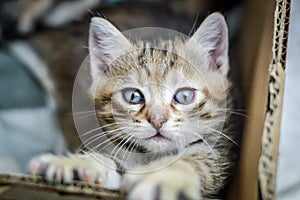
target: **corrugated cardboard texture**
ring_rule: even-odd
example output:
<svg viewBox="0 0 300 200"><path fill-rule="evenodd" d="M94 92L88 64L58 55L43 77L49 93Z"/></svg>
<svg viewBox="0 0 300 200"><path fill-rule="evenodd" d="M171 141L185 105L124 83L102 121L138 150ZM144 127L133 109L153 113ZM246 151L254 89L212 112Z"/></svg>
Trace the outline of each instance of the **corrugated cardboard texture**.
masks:
<svg viewBox="0 0 300 200"><path fill-rule="evenodd" d="M96 185L93 185L81 182L75 182L70 185L50 184L45 182L40 177L28 176L4 175L0 175L0 200L9 200L13 199L20 200L79 200L117 200L122 199L120 195L117 191L104 189Z"/></svg>

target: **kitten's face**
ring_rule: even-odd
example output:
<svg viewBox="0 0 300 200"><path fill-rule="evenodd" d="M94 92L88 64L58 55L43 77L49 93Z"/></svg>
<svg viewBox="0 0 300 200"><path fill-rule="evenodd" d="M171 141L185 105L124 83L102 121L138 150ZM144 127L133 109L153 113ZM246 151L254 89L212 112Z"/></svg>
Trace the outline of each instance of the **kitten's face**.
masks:
<svg viewBox="0 0 300 200"><path fill-rule="evenodd" d="M119 57L111 55L114 59L100 71L101 79L94 82L95 94L95 102L98 118L103 130L111 141L117 145L129 148L135 146L146 151L160 151L164 152L183 148L197 141L208 140L212 136L207 134L210 129L220 130L225 117L219 113L224 109L224 103L227 97L230 84L226 77L227 69L218 69L228 67L226 63L220 61L220 55L218 54L217 60L212 60L213 56L209 56L203 48L195 49L194 45L179 40L171 42L161 42L165 50L149 48L146 43L131 44L127 41L123 41L121 46L122 52ZM105 64L103 60L108 59L97 52L96 56L91 55L92 63L97 66ZM96 73L97 69L92 69L92 73ZM217 64L212 66L212 61ZM216 69L211 68L215 65Z"/></svg>

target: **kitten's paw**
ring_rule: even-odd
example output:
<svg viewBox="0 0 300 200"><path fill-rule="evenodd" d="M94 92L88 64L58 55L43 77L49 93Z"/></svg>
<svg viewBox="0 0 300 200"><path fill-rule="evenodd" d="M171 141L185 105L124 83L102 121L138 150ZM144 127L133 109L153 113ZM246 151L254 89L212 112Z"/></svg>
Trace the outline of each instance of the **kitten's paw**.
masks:
<svg viewBox="0 0 300 200"><path fill-rule="evenodd" d="M158 166L155 164L151 166L143 167L138 169L133 173L129 173L125 174L121 184L121 188L124 192L128 200L183 200L181 199L190 200L201 200L200 189L200 182L196 173L194 169L186 163L178 161L173 164L162 169L156 168Z"/></svg>
<svg viewBox="0 0 300 200"><path fill-rule="evenodd" d="M47 181L51 182L55 182L67 184L70 183L74 180L78 180L87 182L100 184L104 187L114 189L118 189L120 185L120 175L116 171L116 164L112 160L101 155L97 155L97 159L88 154L80 155L71 155L68 157L60 157L49 154L45 154L35 158L29 162L29 171L32 175L36 175L43 176Z"/></svg>

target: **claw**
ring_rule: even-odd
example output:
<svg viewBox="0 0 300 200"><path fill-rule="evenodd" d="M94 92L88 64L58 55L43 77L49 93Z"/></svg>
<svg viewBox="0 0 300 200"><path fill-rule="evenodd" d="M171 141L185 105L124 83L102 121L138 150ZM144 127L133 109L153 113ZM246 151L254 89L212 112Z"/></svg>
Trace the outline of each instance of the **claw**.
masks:
<svg viewBox="0 0 300 200"><path fill-rule="evenodd" d="M90 170L89 169L85 169L84 171L83 169L83 178L82 176L83 180L83 181L88 182L92 182L93 181L92 178L92 174Z"/></svg>
<svg viewBox="0 0 300 200"><path fill-rule="evenodd" d="M57 182L62 182L64 172L62 167L60 166L58 166L55 171L54 176L54 180Z"/></svg>
<svg viewBox="0 0 300 200"><path fill-rule="evenodd" d="M96 184L100 184L100 186L103 182L103 178L99 176L98 176L95 181Z"/></svg>
<svg viewBox="0 0 300 200"><path fill-rule="evenodd" d="M48 167L48 164L44 163L41 161L33 161L30 165L30 170L29 168L30 174L40 176L45 176L45 173Z"/></svg>

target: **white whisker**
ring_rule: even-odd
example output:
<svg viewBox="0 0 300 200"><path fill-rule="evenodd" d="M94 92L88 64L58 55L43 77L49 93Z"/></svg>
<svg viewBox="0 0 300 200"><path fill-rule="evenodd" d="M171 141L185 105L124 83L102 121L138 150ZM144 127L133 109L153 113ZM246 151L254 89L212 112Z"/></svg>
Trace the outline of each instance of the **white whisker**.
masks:
<svg viewBox="0 0 300 200"><path fill-rule="evenodd" d="M133 140L125 150L125 152L122 158L122 160L125 160L125 156L127 153L128 151L130 155L130 147L132 147L132 146L135 142L137 139L137 138ZM128 160L128 159L127 158L127 160Z"/></svg>
<svg viewBox="0 0 300 200"><path fill-rule="evenodd" d="M126 141L121 145L117 151L114 156L114 161L121 150L124 146L126 144L135 136L133 135L129 135L129 137L126 137ZM122 143L121 141L120 143Z"/></svg>
<svg viewBox="0 0 300 200"><path fill-rule="evenodd" d="M103 126L98 127L94 129L82 134L81 136L86 136L86 135L95 131L97 131L110 126L122 124L126 124L126 122L114 122L116 123L107 124ZM130 124L128 121L127 124Z"/></svg>
<svg viewBox="0 0 300 200"><path fill-rule="evenodd" d="M115 151L119 146L120 145L121 145L123 141L127 139L127 138L131 136L132 135L125 135L122 139L113 149L110 153L111 157L113 155Z"/></svg>
<svg viewBox="0 0 300 200"><path fill-rule="evenodd" d="M127 127L124 127L120 128L104 132L99 133L93 136L88 138L88 139L84 141L84 143L87 142L89 142L84 145L87 146L97 140L101 139L103 137L107 136L108 134L123 130L127 129L125 128Z"/></svg>
<svg viewBox="0 0 300 200"><path fill-rule="evenodd" d="M214 157L218 168L218 171L221 172L219 161L218 157L215 152L213 148L207 141L204 137L200 135L196 132L191 132L197 137L199 137L199 139L203 139L202 140L207 146L210 150L210 151Z"/></svg>
<svg viewBox="0 0 300 200"><path fill-rule="evenodd" d="M237 146L240 147L240 145L228 136L220 131L219 131L208 126L204 126L204 127L209 129L210 130L219 134L227 139L233 143Z"/></svg>
<svg viewBox="0 0 300 200"><path fill-rule="evenodd" d="M126 135L126 133L120 133L122 134L117 134L110 138L107 138L106 140L92 148L95 149L106 143L108 143L99 150L97 151L100 151L106 147L119 139L118 137L121 136ZM122 131L127 130L130 128L124 127L124 129L122 129Z"/></svg>
<svg viewBox="0 0 300 200"><path fill-rule="evenodd" d="M139 144L140 139L137 138L134 143L132 147L129 152L129 154L127 160L129 159L131 155L133 150L135 147L136 146Z"/></svg>

